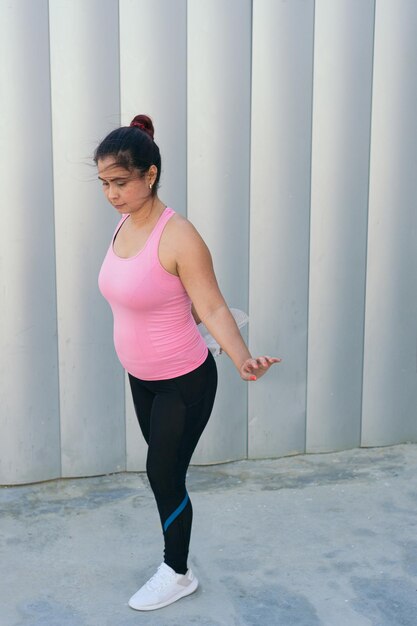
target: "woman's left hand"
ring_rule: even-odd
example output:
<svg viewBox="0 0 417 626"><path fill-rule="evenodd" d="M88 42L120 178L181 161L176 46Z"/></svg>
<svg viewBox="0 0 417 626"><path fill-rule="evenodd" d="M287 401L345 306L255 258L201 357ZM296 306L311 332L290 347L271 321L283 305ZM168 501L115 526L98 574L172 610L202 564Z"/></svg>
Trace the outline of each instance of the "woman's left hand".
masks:
<svg viewBox="0 0 417 626"><path fill-rule="evenodd" d="M254 358L250 358L243 362L239 370L240 375L243 380L250 381L255 381L266 373L273 364L281 362L281 359L273 357L265 356Z"/></svg>

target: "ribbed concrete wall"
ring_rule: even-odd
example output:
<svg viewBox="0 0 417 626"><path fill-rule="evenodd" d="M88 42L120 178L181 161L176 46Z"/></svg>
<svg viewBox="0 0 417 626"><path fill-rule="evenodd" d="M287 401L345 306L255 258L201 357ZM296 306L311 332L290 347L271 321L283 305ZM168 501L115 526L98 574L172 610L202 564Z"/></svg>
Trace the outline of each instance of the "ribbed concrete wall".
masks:
<svg viewBox="0 0 417 626"><path fill-rule="evenodd" d="M298 3L269 0L99 0L0 0L0 113L2 216L0 267L1 316L0 321L0 483L8 484L143 468L146 451L137 426L123 372L113 352L111 312L97 290L97 274L117 218L105 201L90 157L96 144L108 131L143 111L152 115L163 158L161 199L192 219L211 248L220 284L229 304L250 311L249 342L254 353L272 352L284 359L267 377L247 387L224 356L219 359L220 385L213 416L193 459L199 463L388 444L417 439L417 379L415 346L417 342L417 124L417 4L412 0L311 0Z"/></svg>

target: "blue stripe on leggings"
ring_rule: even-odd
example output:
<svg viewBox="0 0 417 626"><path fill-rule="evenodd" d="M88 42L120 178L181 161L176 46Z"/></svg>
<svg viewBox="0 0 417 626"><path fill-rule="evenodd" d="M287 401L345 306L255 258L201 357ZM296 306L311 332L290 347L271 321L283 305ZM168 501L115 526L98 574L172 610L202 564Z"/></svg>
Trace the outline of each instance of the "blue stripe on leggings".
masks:
<svg viewBox="0 0 417 626"><path fill-rule="evenodd" d="M165 522L163 527L164 531L165 532L173 521L177 518L184 509L186 506L189 499L188 493L186 493L186 495L184 499L180 505L178 507L168 518Z"/></svg>

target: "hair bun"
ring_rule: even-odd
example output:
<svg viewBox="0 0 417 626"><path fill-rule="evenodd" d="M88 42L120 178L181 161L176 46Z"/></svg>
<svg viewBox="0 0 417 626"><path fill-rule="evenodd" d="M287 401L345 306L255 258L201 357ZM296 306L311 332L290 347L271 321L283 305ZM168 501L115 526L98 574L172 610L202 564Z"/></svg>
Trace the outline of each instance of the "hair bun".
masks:
<svg viewBox="0 0 417 626"><path fill-rule="evenodd" d="M143 114L139 114L134 117L130 124L130 127L136 127L143 131L150 136L153 141L154 137L154 128L152 120L148 116Z"/></svg>

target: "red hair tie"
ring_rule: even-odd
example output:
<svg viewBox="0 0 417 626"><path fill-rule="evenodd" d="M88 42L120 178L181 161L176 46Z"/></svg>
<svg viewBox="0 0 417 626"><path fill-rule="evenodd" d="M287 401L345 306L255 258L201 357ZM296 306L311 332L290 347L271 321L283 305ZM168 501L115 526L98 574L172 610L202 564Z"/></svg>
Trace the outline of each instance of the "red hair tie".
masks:
<svg viewBox="0 0 417 626"><path fill-rule="evenodd" d="M143 131L147 132L146 131L146 128L144 124L140 122L136 121L132 121L130 125L132 127L137 127Z"/></svg>

